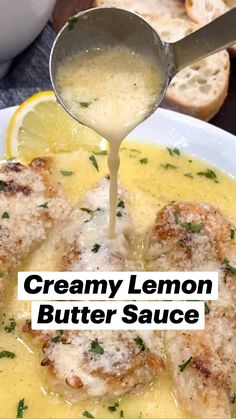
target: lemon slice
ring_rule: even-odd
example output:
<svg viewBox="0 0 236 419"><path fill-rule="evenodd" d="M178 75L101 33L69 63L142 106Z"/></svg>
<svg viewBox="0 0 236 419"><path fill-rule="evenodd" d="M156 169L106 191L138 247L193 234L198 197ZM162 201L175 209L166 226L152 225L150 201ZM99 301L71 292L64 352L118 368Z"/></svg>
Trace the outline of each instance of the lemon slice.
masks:
<svg viewBox="0 0 236 419"><path fill-rule="evenodd" d="M36 94L29 98L18 107L11 119L8 127L6 141L6 150L7 158L15 158L26 163L37 157L66 152L72 152L82 147L90 151L107 150L107 142L101 137L91 130L80 124L67 114L65 110L57 103L54 93L51 91L45 91Z"/></svg>

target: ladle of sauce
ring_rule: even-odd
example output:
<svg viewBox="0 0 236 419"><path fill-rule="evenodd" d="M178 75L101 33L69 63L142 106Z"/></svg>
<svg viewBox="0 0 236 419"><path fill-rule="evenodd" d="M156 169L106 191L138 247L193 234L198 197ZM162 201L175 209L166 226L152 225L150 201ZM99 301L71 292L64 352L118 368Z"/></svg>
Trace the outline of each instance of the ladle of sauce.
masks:
<svg viewBox="0 0 236 419"><path fill-rule="evenodd" d="M54 90L60 103L76 120L92 129L109 141L110 147L108 162L110 174L110 203L109 238L113 239L115 235L116 212L117 206L117 182L119 166L119 149L122 141L133 129L152 114L159 105L172 78L182 68L236 42L236 7L211 23L176 43L170 44L163 42L159 35L146 20L134 13L116 8L95 8L78 14L70 19L58 34L53 46L50 59L50 74Z"/></svg>

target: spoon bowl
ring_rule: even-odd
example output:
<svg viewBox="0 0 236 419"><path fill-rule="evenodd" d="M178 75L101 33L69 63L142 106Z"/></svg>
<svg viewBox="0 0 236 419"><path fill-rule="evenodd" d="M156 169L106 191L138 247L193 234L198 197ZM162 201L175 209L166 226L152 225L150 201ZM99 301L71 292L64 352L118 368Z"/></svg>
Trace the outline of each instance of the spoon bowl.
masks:
<svg viewBox="0 0 236 419"><path fill-rule="evenodd" d="M154 112L162 100L169 82L170 67L171 59L166 60L166 45L159 35L147 21L137 14L118 8L107 8L106 7L92 9L84 12L80 12L69 20L60 31L55 41L51 52L50 61L50 72L53 88L59 102L74 118L78 120L78 115L73 110L68 108L61 96L56 77L58 66L64 61L66 57L71 56L75 53L84 52L93 49L102 49L108 47L115 47L124 45L132 51L150 59L155 63L156 61L160 70L163 82L163 88L161 92L157 92L157 96L149 115Z"/></svg>

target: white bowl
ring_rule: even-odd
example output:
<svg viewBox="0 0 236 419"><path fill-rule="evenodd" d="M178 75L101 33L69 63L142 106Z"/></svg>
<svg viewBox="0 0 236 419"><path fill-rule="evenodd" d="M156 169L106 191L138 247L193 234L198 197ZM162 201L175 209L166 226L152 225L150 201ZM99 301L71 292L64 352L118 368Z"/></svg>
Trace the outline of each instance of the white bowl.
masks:
<svg viewBox="0 0 236 419"><path fill-rule="evenodd" d="M12 59L27 47L39 34L50 17L56 0L0 0L0 78L5 75L11 63Z"/></svg>
<svg viewBox="0 0 236 419"><path fill-rule="evenodd" d="M188 116L175 112L159 108L152 116L132 132L129 137L134 140L150 143L159 144L164 146L177 147L188 153L207 161L212 165L224 171L236 179L236 165L235 161L236 151L236 137L210 124ZM6 108L0 111L0 155L3 154L5 143L5 137L7 126L12 115L17 107Z"/></svg>

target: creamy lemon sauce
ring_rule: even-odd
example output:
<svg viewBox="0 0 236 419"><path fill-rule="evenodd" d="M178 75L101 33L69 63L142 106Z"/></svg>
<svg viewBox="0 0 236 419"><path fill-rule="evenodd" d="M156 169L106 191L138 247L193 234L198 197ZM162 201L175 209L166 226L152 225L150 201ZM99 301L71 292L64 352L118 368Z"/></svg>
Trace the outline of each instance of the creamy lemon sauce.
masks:
<svg viewBox="0 0 236 419"><path fill-rule="evenodd" d="M0 328L0 350L7 350L15 353L17 358L11 359L4 358L0 359L0 418L15 417L18 401L24 398L28 408L24 413L24 418L82 418L85 410L91 413L96 419L109 418L119 419L121 409L125 418L185 418L186 416L176 404L172 391L171 383L167 371L162 378L158 377L156 382L142 393L134 396L125 396L121 400L113 399L108 402L85 401L74 405L68 404L60 395L50 394L47 390L47 372L39 365L43 357L27 339L21 334L21 325L24 319L30 318L30 303L17 301L16 280L10 288L4 309L3 323ZM219 208L236 223L236 181L220 172L215 171L219 184L209 178L196 174L205 171L210 167L205 163L185 155L180 151L180 155L156 146L139 143L133 143L125 141L121 149L121 157L120 180L127 190L131 197L131 211L134 222L134 229L137 234L137 242L134 247L134 254L137 260L141 257L144 233L153 224L157 210L167 203L173 200L182 200L205 201L211 203ZM71 154L63 154L55 156L52 172L52 177L61 182L65 189L66 194L72 205L76 204L83 196L86 191L108 172L106 155L98 155L91 152L79 151ZM23 269L30 270L57 270L58 263L53 250L53 239L49 238L32 256ZM9 323L9 318L14 318L16 322L15 333L6 333L4 326ZM116 412L110 412L108 408L115 402L119 402L119 406ZM94 167L91 159L92 154L96 159L98 170ZM72 172L71 176L63 176L61 172L66 170Z"/></svg>
<svg viewBox="0 0 236 419"><path fill-rule="evenodd" d="M158 60L154 61L135 52L124 46L112 48L95 49L75 54L64 61L59 67L56 78L56 82L61 96L68 109L84 124L94 130L108 140L110 144L110 151L108 159L108 163L110 174L110 210L109 237L114 239L115 233L117 194L117 179L120 162L119 155L120 144L128 133L148 116L154 108L163 88L163 75L161 65Z"/></svg>

